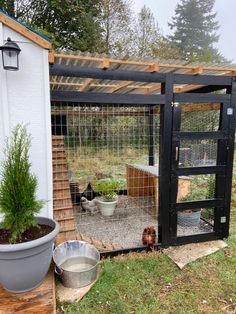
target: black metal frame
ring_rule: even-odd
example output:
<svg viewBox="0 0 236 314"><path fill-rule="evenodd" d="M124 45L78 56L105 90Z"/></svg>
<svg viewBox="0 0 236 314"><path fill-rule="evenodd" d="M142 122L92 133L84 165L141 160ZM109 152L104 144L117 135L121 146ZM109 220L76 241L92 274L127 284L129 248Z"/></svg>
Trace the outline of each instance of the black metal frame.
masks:
<svg viewBox="0 0 236 314"><path fill-rule="evenodd" d="M138 71L106 70L95 68L73 67L56 64L50 68L50 75L116 80L135 81L161 83L161 95L144 95L132 94L128 95L120 94L86 93L74 91L51 91L51 101L53 105L66 103L68 105L77 103L103 104L105 99L107 104L131 104L135 106L145 105L149 106L149 164L154 165L154 106L160 105L160 147L159 170L159 205L158 228L158 241L157 248L194 242L205 241L215 239L223 239L229 235L230 208L231 197L234 143L236 112L236 77L225 76L191 75L168 73L150 73ZM180 132L181 112L181 106L183 102L200 103L206 102L211 103L216 102L221 103L220 116L220 124L218 132ZM178 168L179 154L176 155L176 147L179 148L180 140L191 140L194 139L216 139L218 144L217 166ZM197 174L216 174L216 190L215 199L184 203L177 203L178 175L195 175ZM177 237L177 211L187 208L198 208L202 206L214 207L215 224L213 232L189 236ZM174 84L189 84L202 85L191 92L174 94ZM105 253L109 255L114 255L135 250L143 250L145 247L140 247ZM208 94L221 89L226 89L226 94ZM228 115L228 107L233 109L232 115Z"/></svg>

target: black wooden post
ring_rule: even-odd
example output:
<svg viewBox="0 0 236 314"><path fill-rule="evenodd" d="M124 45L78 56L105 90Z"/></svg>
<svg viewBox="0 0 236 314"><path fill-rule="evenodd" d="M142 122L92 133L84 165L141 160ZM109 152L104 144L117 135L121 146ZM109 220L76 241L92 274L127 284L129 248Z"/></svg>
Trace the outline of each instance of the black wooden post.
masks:
<svg viewBox="0 0 236 314"><path fill-rule="evenodd" d="M230 214L231 197L232 187L233 164L234 154L235 131L236 113L236 78L232 76L232 87L227 89L227 93L231 93L231 97L230 106L229 105L227 109L228 123L228 137L227 152L226 173L225 196L225 202L224 213L221 214L225 216L225 222L221 220L222 226L222 238L226 238L229 234Z"/></svg>
<svg viewBox="0 0 236 314"><path fill-rule="evenodd" d="M217 166L225 166L226 168L227 156L227 149L226 149L228 141L226 137L225 139L220 139L218 140L217 149ZM225 195L225 184L222 183L226 182L226 171L223 172L225 173L216 174L215 191L215 198L218 199L224 199ZM224 206L220 207L219 206L214 208L214 230L216 233L218 237L222 238L222 231L221 216L223 216L224 210ZM227 132L228 124L228 120L227 111L228 105L225 103L221 103L220 112L220 121L219 130L225 132Z"/></svg>
<svg viewBox="0 0 236 314"><path fill-rule="evenodd" d="M154 127L154 108L155 107L151 106L149 108L148 122L149 130L149 164L150 166L154 166L155 162L155 157L154 140L154 132L155 134Z"/></svg>
<svg viewBox="0 0 236 314"><path fill-rule="evenodd" d="M167 246L170 240L170 232L169 228L170 216L170 196L171 174L171 160L172 138L172 113L173 91L173 75L168 73L166 76L166 82L162 84L161 92L165 95L165 104L161 106L160 123L160 145L159 168L159 200L158 223L158 237L159 242L161 242L163 246Z"/></svg>
<svg viewBox="0 0 236 314"><path fill-rule="evenodd" d="M182 107L180 103L175 103L174 102L172 111L173 111L172 138L172 155L171 168L172 172L171 177L171 188L170 201L172 205L171 204L170 217L170 237L172 238L176 238L177 234L177 215L176 206L178 190L178 179L177 170L179 166L180 141L178 137L173 137L173 132L178 133L180 132L181 120L181 109Z"/></svg>

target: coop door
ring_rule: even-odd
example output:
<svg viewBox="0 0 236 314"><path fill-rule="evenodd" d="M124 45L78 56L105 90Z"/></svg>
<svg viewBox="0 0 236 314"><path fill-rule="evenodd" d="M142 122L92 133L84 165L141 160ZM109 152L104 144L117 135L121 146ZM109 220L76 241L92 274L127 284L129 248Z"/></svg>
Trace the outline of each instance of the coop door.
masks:
<svg viewBox="0 0 236 314"><path fill-rule="evenodd" d="M229 103L209 104L201 104L173 103L172 146L171 171L171 185L170 202L171 206L169 235L173 242L180 243L184 243L228 237L231 185L233 149L233 110Z"/></svg>

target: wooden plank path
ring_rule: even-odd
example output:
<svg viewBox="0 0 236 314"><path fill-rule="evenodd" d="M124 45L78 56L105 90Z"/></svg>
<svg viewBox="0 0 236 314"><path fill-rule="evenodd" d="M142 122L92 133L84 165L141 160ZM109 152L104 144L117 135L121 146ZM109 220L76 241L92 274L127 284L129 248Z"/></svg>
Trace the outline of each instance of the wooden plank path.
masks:
<svg viewBox="0 0 236 314"><path fill-rule="evenodd" d="M56 314L55 284L54 277L54 272L51 268L43 282L39 287L35 289L30 292L21 294L13 294L6 291L2 288L0 288L0 314L16 314L14 313L21 314Z"/></svg>

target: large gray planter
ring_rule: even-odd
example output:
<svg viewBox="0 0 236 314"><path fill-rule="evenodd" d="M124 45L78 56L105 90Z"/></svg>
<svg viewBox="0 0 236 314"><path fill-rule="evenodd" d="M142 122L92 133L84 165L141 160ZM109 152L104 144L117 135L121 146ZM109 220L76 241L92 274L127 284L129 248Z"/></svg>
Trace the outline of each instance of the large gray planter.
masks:
<svg viewBox="0 0 236 314"><path fill-rule="evenodd" d="M37 222L41 224L45 224L53 227L54 228L52 232L45 236L35 240L23 243L4 245L0 245L0 284L7 290L14 293L21 293L29 291L40 285L47 273L49 269L52 257L53 245L56 236L59 232L59 224L55 221L51 219L42 217L37 217Z"/></svg>

